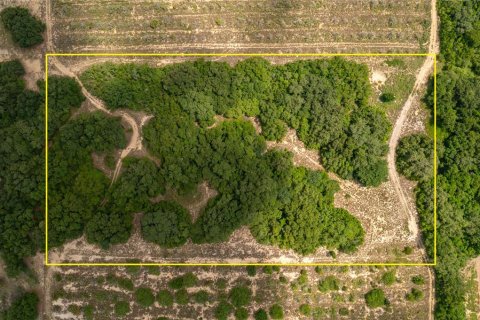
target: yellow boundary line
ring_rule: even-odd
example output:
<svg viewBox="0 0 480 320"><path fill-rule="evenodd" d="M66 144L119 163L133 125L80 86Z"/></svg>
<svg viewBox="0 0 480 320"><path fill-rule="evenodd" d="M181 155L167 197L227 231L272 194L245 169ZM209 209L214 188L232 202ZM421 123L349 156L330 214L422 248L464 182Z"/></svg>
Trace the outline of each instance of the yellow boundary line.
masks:
<svg viewBox="0 0 480 320"><path fill-rule="evenodd" d="M105 267L112 266L188 266L192 267L197 266L246 266L250 265L255 266L436 266L437 262L437 204L436 193L437 189L436 180L437 171L436 128L436 65L437 63L436 54L430 53L319 53L299 53L297 54L285 53L182 53L46 53L45 56L45 266L101 266ZM434 162L433 166L434 176L434 212L433 216L434 234L433 263L378 263L374 262L370 263L247 263L140 263L81 263L50 263L48 260L48 60L49 56L56 57L140 57L216 57L220 56L225 57L321 57L332 57L336 56L345 57L376 57L380 56L389 57L433 57L434 63L433 69L434 92Z"/></svg>

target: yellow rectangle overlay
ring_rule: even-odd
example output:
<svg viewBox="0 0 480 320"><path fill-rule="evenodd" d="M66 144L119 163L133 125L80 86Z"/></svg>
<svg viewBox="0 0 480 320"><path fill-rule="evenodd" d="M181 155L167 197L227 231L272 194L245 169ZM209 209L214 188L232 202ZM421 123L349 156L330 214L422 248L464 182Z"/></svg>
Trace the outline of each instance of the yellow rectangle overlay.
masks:
<svg viewBox="0 0 480 320"><path fill-rule="evenodd" d="M436 54L430 53L296 53L298 54L282 53L45 53L45 60L45 146L45 265L48 266L192 266L246 266L250 265L255 266L367 266L437 266L437 160L437 150L436 146L437 138L436 124L437 108L437 86L436 82L437 68L437 58ZM49 57L313 57L336 57L334 56L345 57L433 57L433 84L434 88L433 133L434 146L433 169L434 179L433 198L433 224L434 228L433 237L434 242L433 251L433 262L417 263L413 262L401 263L378 263L374 262L362 263L350 263L346 262L332 263L323 262L315 263L144 263L140 262L136 263L121 262L105 263L100 262L94 263L84 263L80 262L74 263L55 263L49 262L48 255L48 61Z"/></svg>

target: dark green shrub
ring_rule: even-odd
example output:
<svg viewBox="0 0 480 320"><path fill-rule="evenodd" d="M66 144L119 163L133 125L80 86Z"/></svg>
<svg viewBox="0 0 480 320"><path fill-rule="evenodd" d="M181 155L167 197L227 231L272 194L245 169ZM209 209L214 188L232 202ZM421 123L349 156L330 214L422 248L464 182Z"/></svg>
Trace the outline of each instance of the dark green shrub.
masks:
<svg viewBox="0 0 480 320"><path fill-rule="evenodd" d="M423 299L424 297L424 293L420 290L416 288L412 288L410 292L405 295L407 296L405 296L407 300L412 302L415 301L419 301Z"/></svg>
<svg viewBox="0 0 480 320"><path fill-rule="evenodd" d="M187 288L195 286L197 284L198 280L197 276L191 272L190 272L183 275L183 286Z"/></svg>
<svg viewBox="0 0 480 320"><path fill-rule="evenodd" d="M87 305L83 307L83 315L85 319L86 320L93 320L94 318L94 307L91 305Z"/></svg>
<svg viewBox="0 0 480 320"><path fill-rule="evenodd" d="M386 301L385 296L383 290L376 288L369 291L369 292L365 294L365 299L366 303L369 308L375 308L382 307L385 305Z"/></svg>
<svg viewBox="0 0 480 320"><path fill-rule="evenodd" d="M425 284L425 280L423 276L419 275L415 275L417 276L413 276L412 279L411 279L413 283L417 285L421 285Z"/></svg>
<svg viewBox="0 0 480 320"><path fill-rule="evenodd" d="M327 277L319 281L318 288L321 292L336 291L340 290L339 289L340 284L338 279L336 277L332 276L327 276Z"/></svg>
<svg viewBox="0 0 480 320"><path fill-rule="evenodd" d="M247 320L249 315L248 310L244 308L237 308L234 313L235 319L240 320Z"/></svg>
<svg viewBox="0 0 480 320"><path fill-rule="evenodd" d="M164 290L160 290L157 295L157 299L158 303L162 306L167 306L169 307L173 305L174 299L174 298L171 292L165 289Z"/></svg>
<svg viewBox="0 0 480 320"><path fill-rule="evenodd" d="M130 312L130 307L128 302L124 301L120 301L116 303L115 304L115 315L121 317L125 316L126 315Z"/></svg>
<svg viewBox="0 0 480 320"><path fill-rule="evenodd" d="M127 278L118 278L118 282L117 282L119 286L120 287L127 290L132 291L134 289L134 285L132 281L133 280L131 280Z"/></svg>
<svg viewBox="0 0 480 320"><path fill-rule="evenodd" d="M272 319L283 319L284 317L284 313L283 308L282 306L278 304L275 304L271 306L269 310L269 313Z"/></svg>
<svg viewBox="0 0 480 320"><path fill-rule="evenodd" d="M25 48L34 46L43 42L43 38L42 34L46 28L45 24L30 14L28 9L20 7L8 7L3 10L0 15L3 24L6 30L10 32L12 37L12 40L21 47Z"/></svg>
<svg viewBox="0 0 480 320"><path fill-rule="evenodd" d="M175 292L175 302L181 305L185 305L189 303L189 297L188 293L186 289L181 289Z"/></svg>
<svg viewBox="0 0 480 320"><path fill-rule="evenodd" d="M413 248L409 246L405 246L403 250L403 253L407 255L409 255L413 253ZM398 155L397 156L398 158Z"/></svg>
<svg viewBox="0 0 480 320"><path fill-rule="evenodd" d="M388 286L393 285L396 281L395 271L388 271L383 274L381 279L382 283Z"/></svg>
<svg viewBox="0 0 480 320"><path fill-rule="evenodd" d="M252 292L250 288L243 286L236 286L230 290L229 297L230 302L236 307L241 307L245 306L249 304L251 300Z"/></svg>
<svg viewBox="0 0 480 320"><path fill-rule="evenodd" d="M209 300L209 294L207 291L203 290L202 290L200 291L199 291L194 294L194 298L195 302L199 303L200 304L204 304L208 302Z"/></svg>
<svg viewBox="0 0 480 320"><path fill-rule="evenodd" d="M221 301L218 305L215 310L215 318L219 320L226 320L231 313L232 313L233 309L232 305L225 301Z"/></svg>
<svg viewBox="0 0 480 320"><path fill-rule="evenodd" d="M393 93L389 92L385 92L380 95L380 101L384 102L385 103L391 102L395 100L395 95Z"/></svg>
<svg viewBox="0 0 480 320"><path fill-rule="evenodd" d="M253 266L251 265L246 267L247 273L250 277L254 277L256 274L256 266Z"/></svg>
<svg viewBox="0 0 480 320"><path fill-rule="evenodd" d="M258 309L254 314L254 316L255 320L268 320L268 316L267 312L263 309Z"/></svg>
<svg viewBox="0 0 480 320"><path fill-rule="evenodd" d="M144 307L148 307L152 305L154 303L155 299L154 295L151 289L149 288L143 287L137 289L134 294L135 296L136 302L140 305Z"/></svg>

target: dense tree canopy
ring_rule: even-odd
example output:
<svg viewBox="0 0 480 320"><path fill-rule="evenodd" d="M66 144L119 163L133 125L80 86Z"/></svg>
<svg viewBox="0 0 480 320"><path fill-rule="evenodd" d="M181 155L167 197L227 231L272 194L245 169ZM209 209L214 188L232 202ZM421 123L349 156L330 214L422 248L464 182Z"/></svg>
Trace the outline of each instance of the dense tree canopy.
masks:
<svg viewBox="0 0 480 320"><path fill-rule="evenodd" d="M191 216L189 212L178 204L174 202L167 201L163 201L151 206L144 215L141 222L141 230L143 238L148 241L153 242L164 247L170 248L183 245L186 242L190 235L191 223Z"/></svg>
<svg viewBox="0 0 480 320"><path fill-rule="evenodd" d="M438 159L437 192L437 260L435 285L436 300L435 319L466 319L465 300L465 285L460 272L467 260L480 254L480 121L480 94L479 59L480 1L455 1L439 0L441 59L444 68L437 76L437 155ZM430 138L422 134L416 134L403 139L399 145L397 161L397 166L401 172L411 179L419 181L416 191L416 199L424 241L428 254L433 257L434 240L433 233L433 198L434 194L433 177L426 173L432 170L426 159L431 157L433 144ZM428 92L425 100L433 115L433 85ZM423 293L417 291L408 293L407 299L413 300L420 299Z"/></svg>
<svg viewBox="0 0 480 320"><path fill-rule="evenodd" d="M36 293L30 292L26 292L28 293L23 293L20 297L16 298L12 305L2 314L0 311L0 318L7 320L33 320L37 319L38 315L38 309L39 299Z"/></svg>
<svg viewBox="0 0 480 320"><path fill-rule="evenodd" d="M44 190L44 182L42 174L43 163L43 120L42 116L43 100L42 95L25 89L23 78L24 70L19 60L0 62L0 136L3 140L0 144L0 253L7 266L7 273L14 276L24 269L23 258L32 255L42 246L43 232L43 214L42 205Z"/></svg>
<svg viewBox="0 0 480 320"><path fill-rule="evenodd" d="M31 14L28 9L20 7L6 7L0 14L3 25L11 34L13 41L21 47L31 47L43 42L43 38L42 34L46 28L45 24L32 15Z"/></svg>
<svg viewBox="0 0 480 320"><path fill-rule="evenodd" d="M399 143L396 153L396 165L400 173L407 177L408 179L417 181L431 179L433 176L433 140L426 135L422 134L413 134L402 138Z"/></svg>
<svg viewBox="0 0 480 320"><path fill-rule="evenodd" d="M83 73L81 77L87 88L100 97L112 108L127 107L136 110L147 110L155 114L175 106L178 110L168 112L182 113L173 118L169 117L169 129L175 129L182 117L188 117L203 128L213 124L215 114L235 118L243 115L259 117L263 129L262 134L270 140L280 140L285 133L287 126L296 129L300 138L309 147L319 150L324 166L344 178L356 180L365 185L377 185L386 179L386 170L381 170L377 177L368 177L368 173L382 167L387 148L385 144L390 126L383 112L367 105L371 91L367 66L338 58L306 61L298 61L275 67L264 59L254 58L239 62L233 68L224 63L199 60L170 65L163 68L151 68L147 66L105 64L93 66ZM185 135L190 136L198 129L191 123L183 129ZM160 124L166 121L159 116L152 124L160 131ZM168 130L163 129L164 134L168 134Z"/></svg>

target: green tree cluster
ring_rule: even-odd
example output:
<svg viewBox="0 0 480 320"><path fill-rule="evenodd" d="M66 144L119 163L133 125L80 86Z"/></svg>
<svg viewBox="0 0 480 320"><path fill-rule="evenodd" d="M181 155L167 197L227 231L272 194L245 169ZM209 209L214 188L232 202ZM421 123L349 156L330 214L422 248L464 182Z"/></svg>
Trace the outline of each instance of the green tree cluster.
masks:
<svg viewBox="0 0 480 320"><path fill-rule="evenodd" d="M191 224L191 217L189 212L178 204L174 202L167 201L163 201L152 206L143 216L141 222L141 230L143 238L148 241L152 242L164 247L170 248L183 245L186 242L190 235Z"/></svg>
<svg viewBox="0 0 480 320"><path fill-rule="evenodd" d="M38 315L38 309L39 299L36 293L31 292L27 292L19 296L14 301L4 312L0 312L0 318L7 320L20 320L18 319L32 320L37 319Z"/></svg>
<svg viewBox="0 0 480 320"><path fill-rule="evenodd" d="M8 7L3 9L0 15L4 28L11 33L12 39L18 46L25 48L34 46L43 42L43 35L42 35L46 28L44 23L32 15L27 8L17 7Z"/></svg>

